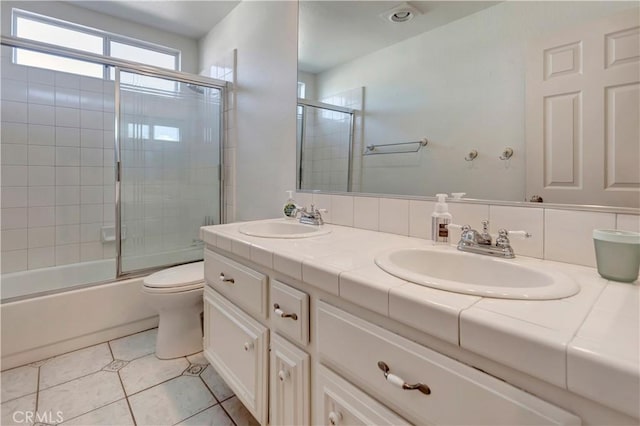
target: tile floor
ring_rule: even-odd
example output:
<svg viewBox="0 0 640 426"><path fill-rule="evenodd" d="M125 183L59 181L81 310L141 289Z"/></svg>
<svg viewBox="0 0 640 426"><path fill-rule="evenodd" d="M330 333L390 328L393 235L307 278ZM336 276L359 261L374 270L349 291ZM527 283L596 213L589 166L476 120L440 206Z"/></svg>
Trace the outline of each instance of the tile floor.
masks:
<svg viewBox="0 0 640 426"><path fill-rule="evenodd" d="M108 425L112 426L137 425L182 425L186 426L207 425L224 426L258 425L255 420L200 353L172 360L159 360L154 354L157 329L153 329L5 371L0 374L1 386L0 425L83 425L87 426ZM37 413L40 417L27 422L24 417L27 412Z"/></svg>

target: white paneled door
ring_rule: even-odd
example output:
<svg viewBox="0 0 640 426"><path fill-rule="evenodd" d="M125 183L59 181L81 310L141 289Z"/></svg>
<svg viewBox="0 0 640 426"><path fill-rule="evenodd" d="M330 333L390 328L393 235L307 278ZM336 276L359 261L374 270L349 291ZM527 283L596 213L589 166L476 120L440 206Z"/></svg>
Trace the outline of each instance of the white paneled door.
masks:
<svg viewBox="0 0 640 426"><path fill-rule="evenodd" d="M526 145L527 149L527 199L536 194L542 196L545 202L625 206L640 208L640 9L633 9L590 23L585 26L550 36L532 43L528 52L527 79Z"/></svg>

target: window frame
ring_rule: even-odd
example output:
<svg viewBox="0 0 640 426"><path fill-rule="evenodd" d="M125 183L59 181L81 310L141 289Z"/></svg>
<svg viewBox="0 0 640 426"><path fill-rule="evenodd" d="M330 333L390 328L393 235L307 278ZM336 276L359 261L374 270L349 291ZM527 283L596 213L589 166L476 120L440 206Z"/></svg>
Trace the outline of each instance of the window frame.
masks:
<svg viewBox="0 0 640 426"><path fill-rule="evenodd" d="M182 53L180 50L141 40L126 36L105 31L75 23L17 8L12 8L11 31L12 36L17 37L18 18L27 19L41 23L102 38L103 42L103 51L102 55L106 57L111 57L111 41L116 42L168 55L174 57L174 67L171 71L181 71L181 59ZM108 66L104 66L103 77L104 80L110 80L110 72ZM14 53L12 62L16 63L16 56ZM155 66L156 65L141 63L143 65ZM24 38L26 41L31 39Z"/></svg>

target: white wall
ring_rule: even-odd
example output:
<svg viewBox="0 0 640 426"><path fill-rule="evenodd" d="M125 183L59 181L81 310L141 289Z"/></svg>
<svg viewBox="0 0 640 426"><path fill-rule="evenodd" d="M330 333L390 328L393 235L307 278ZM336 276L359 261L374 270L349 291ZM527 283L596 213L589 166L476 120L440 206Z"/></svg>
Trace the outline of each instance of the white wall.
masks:
<svg viewBox="0 0 640 426"><path fill-rule="evenodd" d="M186 72L197 73L198 69L197 41L192 39L165 31L160 30L129 21L106 15L67 3L55 1L1 1L1 23L3 35L11 35L11 8L17 8L102 30L177 49L181 51L182 70Z"/></svg>
<svg viewBox="0 0 640 426"><path fill-rule="evenodd" d="M237 48L237 72L234 123L228 123L231 158L235 158L236 187L234 196L236 204L236 220L246 220L280 216L282 207L286 199L285 190L295 189L295 168L297 37L297 3L290 1L247 1L241 3L199 42L199 62L201 70L206 70L233 49Z"/></svg>
<svg viewBox="0 0 640 426"><path fill-rule="evenodd" d="M359 86L365 86L364 139L367 143L391 143L418 140L424 136L432 142L426 148L415 154L367 156L363 157L362 192L420 195L433 195L438 192L464 191L472 198L511 200L523 200L525 172L524 152L525 52L530 39L635 6L634 2L505 2L317 75L317 90L319 98ZM497 158L505 147L513 147L515 154L508 165ZM472 163L463 160L470 149L477 149L480 156Z"/></svg>

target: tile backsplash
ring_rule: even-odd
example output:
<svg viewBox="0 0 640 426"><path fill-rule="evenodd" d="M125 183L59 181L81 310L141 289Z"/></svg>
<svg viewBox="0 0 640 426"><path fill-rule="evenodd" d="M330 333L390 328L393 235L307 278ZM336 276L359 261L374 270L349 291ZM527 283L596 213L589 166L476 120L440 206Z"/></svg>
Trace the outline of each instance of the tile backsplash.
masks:
<svg viewBox="0 0 640 426"><path fill-rule="evenodd" d="M481 228L482 220L488 219L490 223L490 232L495 235L501 227L510 230L524 230L533 235L527 239L512 238L511 242L517 255L595 267L595 256L592 239L592 229L601 228L640 231L640 215L577 210L562 210L550 207L525 207L468 203L449 203L449 210L453 217L453 223L462 225L468 224L477 229ZM431 216L435 205L433 201L393 198L305 193L298 192L295 197L298 204L307 206L313 203L318 208L326 208L330 212L323 216L328 223L428 239L431 239ZM460 235L459 231L454 231L450 239L452 244L456 244Z"/></svg>

